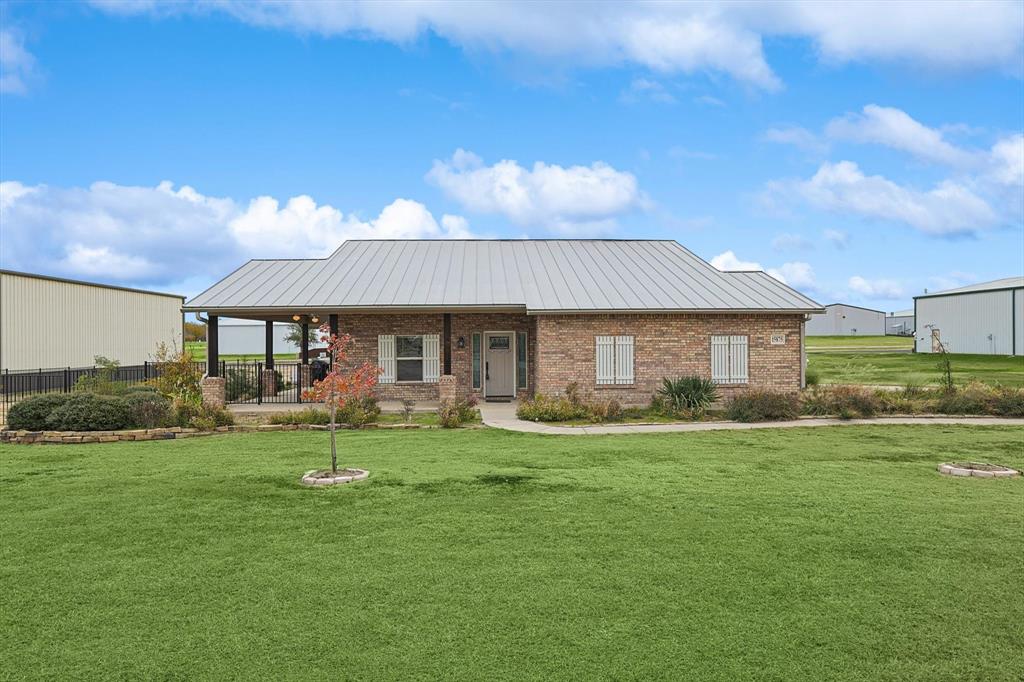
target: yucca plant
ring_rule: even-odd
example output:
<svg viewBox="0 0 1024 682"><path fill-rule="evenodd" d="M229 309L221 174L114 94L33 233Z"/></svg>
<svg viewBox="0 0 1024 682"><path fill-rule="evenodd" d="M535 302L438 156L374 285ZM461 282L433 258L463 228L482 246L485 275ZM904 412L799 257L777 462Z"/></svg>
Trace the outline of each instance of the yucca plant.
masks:
<svg viewBox="0 0 1024 682"><path fill-rule="evenodd" d="M718 390L716 384L710 380L697 376L686 376L673 380L663 377L663 385L659 392L671 409L678 412L687 411L695 418L701 417L712 403L718 399Z"/></svg>

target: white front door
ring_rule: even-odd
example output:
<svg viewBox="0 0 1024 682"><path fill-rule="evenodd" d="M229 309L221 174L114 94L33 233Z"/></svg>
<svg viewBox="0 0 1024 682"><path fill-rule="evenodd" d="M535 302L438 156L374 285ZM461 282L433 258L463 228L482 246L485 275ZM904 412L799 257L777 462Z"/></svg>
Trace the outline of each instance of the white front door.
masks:
<svg viewBox="0 0 1024 682"><path fill-rule="evenodd" d="M489 397L513 397L515 393L514 334L510 332L489 332L484 335L485 383L484 396Z"/></svg>

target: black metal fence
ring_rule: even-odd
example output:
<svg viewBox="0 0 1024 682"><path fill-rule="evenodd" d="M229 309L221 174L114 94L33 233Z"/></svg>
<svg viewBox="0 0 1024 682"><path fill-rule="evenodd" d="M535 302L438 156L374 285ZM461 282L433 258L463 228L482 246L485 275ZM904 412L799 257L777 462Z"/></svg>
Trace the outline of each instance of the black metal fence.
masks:
<svg viewBox="0 0 1024 682"><path fill-rule="evenodd" d="M46 393L74 391L83 377L105 376L111 382L130 386L144 383L159 376L161 372L161 364L146 362L140 365L119 366L115 368L91 367L38 369L34 370L3 370L0 375L0 419L11 405L29 396ZM220 374L225 379L226 399L228 403L256 404L269 403L302 403L302 389L308 388L308 384L300 386L302 372L300 363L275 363L273 374L264 371L266 367L263 362L241 361L221 361ZM200 375L206 371L206 362L193 363Z"/></svg>

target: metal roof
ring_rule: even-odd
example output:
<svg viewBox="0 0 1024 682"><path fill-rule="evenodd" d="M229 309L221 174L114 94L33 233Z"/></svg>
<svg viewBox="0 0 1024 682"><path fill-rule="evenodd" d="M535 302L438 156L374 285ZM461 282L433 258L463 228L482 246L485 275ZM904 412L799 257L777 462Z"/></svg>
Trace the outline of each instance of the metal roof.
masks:
<svg viewBox="0 0 1024 682"><path fill-rule="evenodd" d="M66 278L41 274L24 272L5 269L0 269L0 274L65 283L98 288L117 290L136 293L175 298L184 301L186 297L182 295L136 288Z"/></svg>
<svg viewBox="0 0 1024 682"><path fill-rule="evenodd" d="M935 292L931 292L913 297L916 298L924 298L947 295L1009 289L1020 288L1024 288L1024 277L1009 277L972 285Z"/></svg>
<svg viewBox="0 0 1024 682"><path fill-rule="evenodd" d="M312 260L252 260L185 304L185 310L218 312L227 310L257 312L345 309L525 309L529 312L761 311L820 312L822 306L763 272L721 272L674 241L665 240L347 240L329 258Z"/></svg>

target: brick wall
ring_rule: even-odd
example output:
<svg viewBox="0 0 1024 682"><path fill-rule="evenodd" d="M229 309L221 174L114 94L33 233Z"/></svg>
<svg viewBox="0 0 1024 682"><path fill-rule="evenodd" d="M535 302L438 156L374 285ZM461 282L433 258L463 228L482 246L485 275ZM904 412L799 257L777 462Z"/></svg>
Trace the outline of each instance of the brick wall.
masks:
<svg viewBox="0 0 1024 682"><path fill-rule="evenodd" d="M741 334L749 336L749 384L742 386L722 386L720 393L725 396L751 388L766 388L785 391L799 390L801 378L800 315L641 314L637 315L542 315L537 317L536 391L549 394L562 393L569 382L578 381L582 395L599 399L614 397L625 404L645 404L660 386L663 377L676 377L687 375L711 376L710 336L721 334ZM632 335L634 339L634 385L630 386L596 386L595 339L596 335ZM785 345L770 345L770 334L786 333Z"/></svg>

